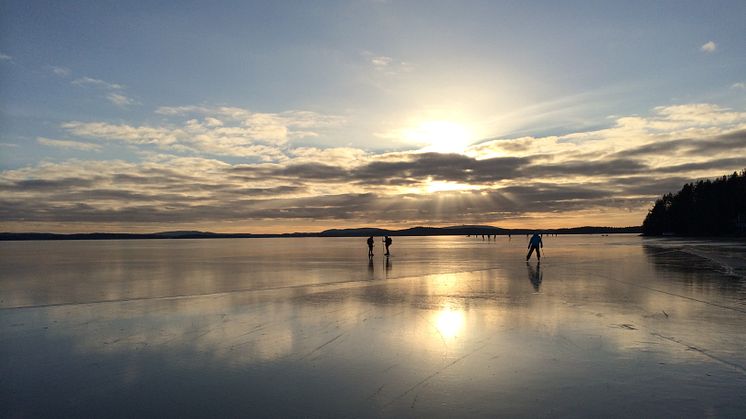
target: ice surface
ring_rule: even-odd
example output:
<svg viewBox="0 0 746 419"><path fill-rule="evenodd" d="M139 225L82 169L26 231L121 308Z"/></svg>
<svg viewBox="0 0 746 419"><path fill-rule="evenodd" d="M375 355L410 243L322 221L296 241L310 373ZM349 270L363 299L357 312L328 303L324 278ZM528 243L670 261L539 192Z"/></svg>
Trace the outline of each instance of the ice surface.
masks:
<svg viewBox="0 0 746 419"><path fill-rule="evenodd" d="M2 416L269 416L352 417L413 416L736 417L746 413L746 281L743 275L746 246L741 242L654 240L628 235L545 237L543 261L525 263L526 237L498 237L496 241L462 237L394 237L391 258L385 259L379 238L370 264L364 238L106 241L98 242L0 242L0 403Z"/></svg>

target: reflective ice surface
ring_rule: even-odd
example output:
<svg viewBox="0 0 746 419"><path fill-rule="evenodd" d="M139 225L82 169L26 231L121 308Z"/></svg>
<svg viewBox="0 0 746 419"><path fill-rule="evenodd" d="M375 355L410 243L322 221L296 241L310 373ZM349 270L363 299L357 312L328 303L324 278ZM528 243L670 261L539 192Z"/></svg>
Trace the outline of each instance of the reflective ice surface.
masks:
<svg viewBox="0 0 746 419"><path fill-rule="evenodd" d="M626 235L546 237L543 261L525 263L526 237L498 237L496 241L462 237L393 238L392 257L385 259L379 238L372 262L366 256L365 238L44 242L0 242L0 401L3 416L365 416L584 416L661 417L742 416L746 410L746 310L746 244L735 242L652 240Z"/></svg>

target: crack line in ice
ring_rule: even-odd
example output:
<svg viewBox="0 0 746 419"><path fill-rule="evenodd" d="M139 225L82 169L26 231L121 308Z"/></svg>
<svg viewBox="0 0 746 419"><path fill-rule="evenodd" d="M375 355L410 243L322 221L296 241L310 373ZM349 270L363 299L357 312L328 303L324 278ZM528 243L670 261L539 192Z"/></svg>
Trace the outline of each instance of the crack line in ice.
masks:
<svg viewBox="0 0 746 419"><path fill-rule="evenodd" d="M300 359L305 359L309 357L318 351L322 349L328 345L332 343L347 333L348 332L343 332L321 345L316 348Z"/></svg>
<svg viewBox="0 0 746 419"><path fill-rule="evenodd" d="M408 389L391 400L383 407L388 407L390 406L427 382L438 375L442 372L447 369L482 349L488 345L485 344L481 346L466 354L465 354L439 369L415 384ZM414 404L413 401L412 408Z"/></svg>
<svg viewBox="0 0 746 419"><path fill-rule="evenodd" d="M597 275L610 280L629 285L673 296L709 305L746 314L746 310L738 308L711 302L691 297L670 292L661 290L643 285L617 279L602 275Z"/></svg>
<svg viewBox="0 0 746 419"><path fill-rule="evenodd" d="M682 247L680 251L683 253L694 255L712 262L719 266L723 271L724 274L730 276L735 277L740 279L744 279L744 276L736 272L736 268L720 258L714 255L710 254L706 254L705 251L701 250L691 247Z"/></svg>
<svg viewBox="0 0 746 419"><path fill-rule="evenodd" d="M657 332L651 332L651 335L670 341L683 346L688 349L693 350L717 362L735 369L742 373L742 374L746 374L746 368L740 365L721 358L710 353L707 350L698 348L698 347L691 345L673 337L665 336Z"/></svg>
<svg viewBox="0 0 746 419"><path fill-rule="evenodd" d="M223 291L203 293L172 295L149 297L137 297L118 299L99 300L79 302L68 302L18 306L8 307L0 307L0 312L5 311L27 309L49 308L71 306L116 303L120 303L157 300L173 300L193 298L212 297L217 297L237 293L265 292L309 288L333 287L336 286L362 285L373 282L369 279L361 279L359 280L353 280L332 282L315 284L302 284L277 287L257 288L255 289L245 288ZM503 268L500 266L496 266L486 268L435 273L422 274L388 278L376 280L376 284L382 281L405 280L416 278L423 278L446 275L455 275L478 272L484 272Z"/></svg>
<svg viewBox="0 0 746 419"><path fill-rule="evenodd" d="M436 325L420 313L418 311L416 314L432 327L434 328L440 337L444 346L446 350L446 355L447 357L448 350L448 346L445 338L443 334L437 325Z"/></svg>

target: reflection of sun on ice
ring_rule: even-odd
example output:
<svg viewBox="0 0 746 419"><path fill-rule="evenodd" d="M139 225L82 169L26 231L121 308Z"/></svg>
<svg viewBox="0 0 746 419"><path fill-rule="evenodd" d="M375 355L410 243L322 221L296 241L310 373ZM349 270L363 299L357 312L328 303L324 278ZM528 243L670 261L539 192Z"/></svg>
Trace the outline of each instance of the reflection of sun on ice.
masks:
<svg viewBox="0 0 746 419"><path fill-rule="evenodd" d="M406 139L415 143L424 144L428 144L423 151L445 153L462 153L469 144L472 134L467 128L459 124L453 122L440 120L438 121L427 121L414 128L410 129L405 132Z"/></svg>
<svg viewBox="0 0 746 419"><path fill-rule="evenodd" d="M463 327L464 319L463 311L458 311L448 308L446 308L438 313L435 322L435 326L444 339L452 339L458 336L459 333Z"/></svg>

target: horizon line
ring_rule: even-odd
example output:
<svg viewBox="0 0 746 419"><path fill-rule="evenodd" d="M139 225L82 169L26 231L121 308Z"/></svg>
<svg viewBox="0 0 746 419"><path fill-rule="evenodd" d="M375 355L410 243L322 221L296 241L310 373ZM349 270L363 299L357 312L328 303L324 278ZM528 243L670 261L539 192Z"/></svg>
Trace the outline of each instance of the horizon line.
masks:
<svg viewBox="0 0 746 419"><path fill-rule="evenodd" d="M489 225L470 225L464 224L437 227L425 226L417 226L398 229L375 227L330 228L319 231L306 231L263 233L239 232L216 232L204 230L166 230L147 232L115 231L69 232L39 231L0 231L0 235L47 235L70 236L101 235L135 235L140 236L174 234L188 235L189 234L222 235L273 236L312 235L319 235L329 232L352 232L368 230L377 230L394 233L399 233L411 230L422 229L440 230L459 229L480 229L499 230L507 234L516 231L525 232L529 231L534 232L563 231L585 229L597 229L620 230L641 228L641 225L617 227L613 226L598 226L588 225L569 227L543 228L506 228Z"/></svg>

